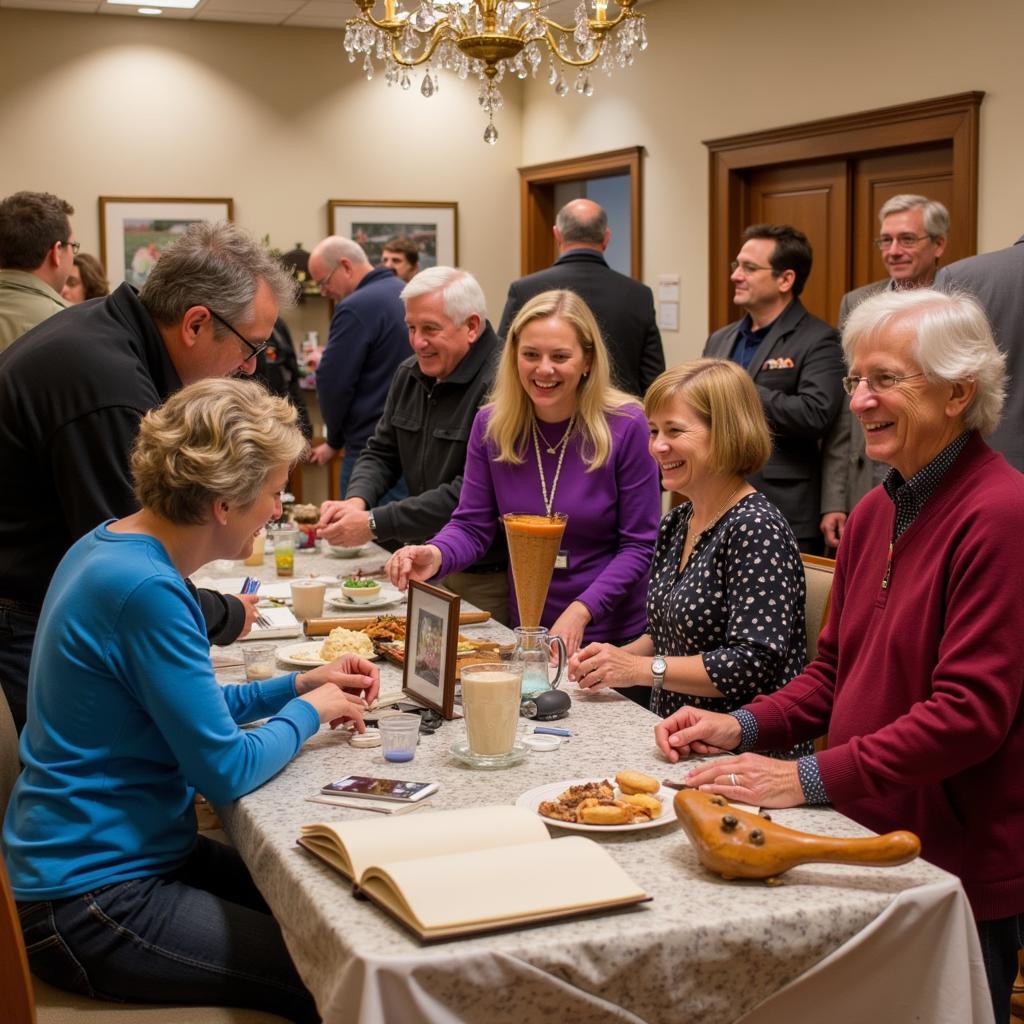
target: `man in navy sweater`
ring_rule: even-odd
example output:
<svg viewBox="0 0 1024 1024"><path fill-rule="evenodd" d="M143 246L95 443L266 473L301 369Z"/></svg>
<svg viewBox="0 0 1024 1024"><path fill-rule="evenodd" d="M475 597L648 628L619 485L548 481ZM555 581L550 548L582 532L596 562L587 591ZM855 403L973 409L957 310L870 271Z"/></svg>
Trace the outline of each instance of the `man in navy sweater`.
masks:
<svg viewBox="0 0 1024 1024"><path fill-rule="evenodd" d="M312 450L310 458L314 463L325 464L343 449L345 453L340 470L340 492L344 498L353 467L382 414L389 387L399 365L408 355L409 334L406 326L404 306L399 297L404 284L389 267L373 268L359 244L341 236L330 236L316 245L309 258L309 272L322 294L336 302L327 344L316 373L317 394L327 440ZM384 500L394 500L407 496L404 481L400 481Z"/></svg>

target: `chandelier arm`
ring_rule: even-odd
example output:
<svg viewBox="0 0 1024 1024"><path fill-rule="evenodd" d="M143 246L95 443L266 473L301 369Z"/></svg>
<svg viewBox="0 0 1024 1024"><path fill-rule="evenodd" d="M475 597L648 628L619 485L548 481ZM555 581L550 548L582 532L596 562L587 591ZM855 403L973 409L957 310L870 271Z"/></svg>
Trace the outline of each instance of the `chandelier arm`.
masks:
<svg viewBox="0 0 1024 1024"><path fill-rule="evenodd" d="M549 29L546 33L546 38L552 55L565 65L578 68L589 67L598 61L602 55L606 39L603 35L598 37L594 56L589 59L577 59L565 56L560 49L557 41Z"/></svg>
<svg viewBox="0 0 1024 1024"><path fill-rule="evenodd" d="M640 17L636 12L632 12L630 8L620 8L619 12L614 18L602 20L588 19L588 25L591 30L599 34L606 32L615 28L629 17ZM541 15L541 19L544 23L547 30L556 30L567 35L572 35L576 28L575 24L571 25L564 25ZM517 28L528 19L523 18Z"/></svg>
<svg viewBox="0 0 1024 1024"><path fill-rule="evenodd" d="M391 58L400 66L408 68L417 67L430 60L434 52L446 33L442 30L448 27L446 21L438 23L432 35L427 49L419 56L410 60L403 59L399 54L397 48L397 38L391 37Z"/></svg>

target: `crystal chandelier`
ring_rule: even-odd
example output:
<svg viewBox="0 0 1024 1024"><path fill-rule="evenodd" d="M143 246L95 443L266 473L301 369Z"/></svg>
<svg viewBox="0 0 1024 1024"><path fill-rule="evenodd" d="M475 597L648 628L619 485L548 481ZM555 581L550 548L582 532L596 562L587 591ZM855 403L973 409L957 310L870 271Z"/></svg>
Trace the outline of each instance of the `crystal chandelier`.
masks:
<svg viewBox="0 0 1024 1024"><path fill-rule="evenodd" d="M411 0L404 2L412 11L403 10L403 0L383 0L383 18L375 17L376 0L353 0L362 13L347 20L344 44L351 63L363 55L363 69L370 80L374 75L374 59L383 63L385 81L408 90L413 83L411 69L424 65L420 91L425 98L433 95L439 87L438 70L450 71L464 81L471 73L481 81L479 101L489 119L483 140L494 145L498 137L493 115L503 104L499 84L507 74L520 79L536 75L547 57L549 82L560 97L571 91L564 74L575 75L574 89L583 96L593 94L589 70L593 67L610 75L613 69L632 65L634 45L641 51L647 48L645 17L634 10L636 0L579 0L572 25L561 25L541 13L551 0ZM613 1L619 12L610 17L608 7Z"/></svg>

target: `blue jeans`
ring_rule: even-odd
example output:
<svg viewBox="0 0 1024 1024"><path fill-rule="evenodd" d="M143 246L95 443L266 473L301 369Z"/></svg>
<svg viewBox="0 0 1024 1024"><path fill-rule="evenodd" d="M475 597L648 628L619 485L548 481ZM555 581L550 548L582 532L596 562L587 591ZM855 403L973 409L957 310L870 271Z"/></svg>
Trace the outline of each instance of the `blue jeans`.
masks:
<svg viewBox="0 0 1024 1024"><path fill-rule="evenodd" d="M346 453L342 460L339 472L339 492L342 499L346 498L348 484L357 461L363 449L361 448L356 449L346 448ZM393 501L402 500L409 497L408 486L403 475L393 487L374 503L374 507L379 507Z"/></svg>
<svg viewBox="0 0 1024 1024"><path fill-rule="evenodd" d="M992 999L996 1024L1010 1024L1010 1003L1012 988L1018 972L1018 951L1024 947L1024 914L1017 914L1006 918L976 922L989 986Z"/></svg>
<svg viewBox="0 0 1024 1024"><path fill-rule="evenodd" d="M0 684L6 697L19 735L25 723L28 676L31 653L38 622L38 615L22 607L15 607L7 603L0 603Z"/></svg>
<svg viewBox="0 0 1024 1024"><path fill-rule="evenodd" d="M304 1024L319 1021L314 1001L295 971L276 923L235 849L202 836L186 863L171 875L142 877L62 900L17 903L32 972L52 985L88 996L116 1001L235 1006L261 1009Z"/></svg>

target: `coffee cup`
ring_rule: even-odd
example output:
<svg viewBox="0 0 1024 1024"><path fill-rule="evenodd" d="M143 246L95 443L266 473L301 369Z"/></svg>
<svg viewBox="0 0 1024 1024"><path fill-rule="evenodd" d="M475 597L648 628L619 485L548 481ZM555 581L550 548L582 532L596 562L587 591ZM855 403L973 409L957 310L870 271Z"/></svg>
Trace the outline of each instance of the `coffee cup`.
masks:
<svg viewBox="0 0 1024 1024"><path fill-rule="evenodd" d="M523 665L512 662L495 662L463 666L461 673L462 706L466 723L468 746L471 754L483 757L507 755L513 750L518 732Z"/></svg>
<svg viewBox="0 0 1024 1024"><path fill-rule="evenodd" d="M322 616L323 612L326 587L326 582L317 580L303 580L291 582L291 589L293 613L300 620L305 620Z"/></svg>

